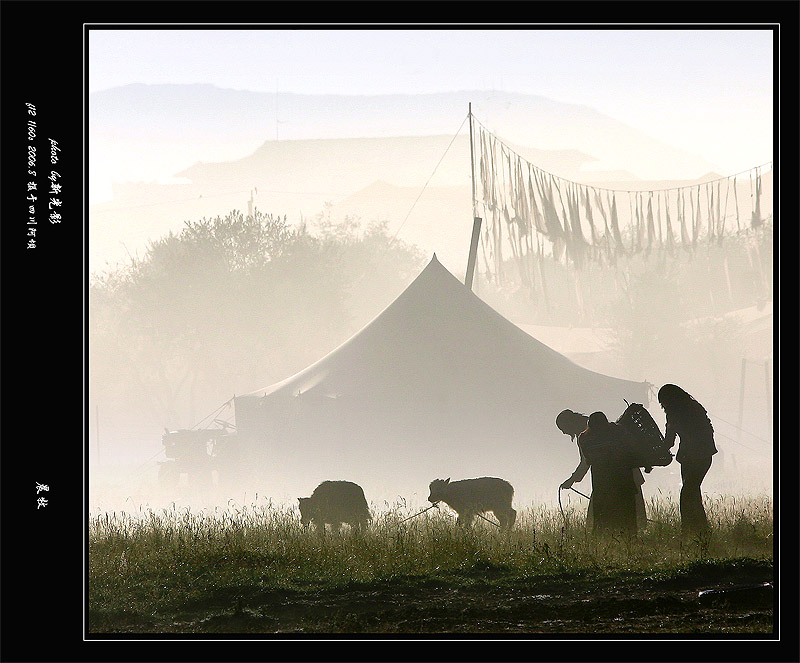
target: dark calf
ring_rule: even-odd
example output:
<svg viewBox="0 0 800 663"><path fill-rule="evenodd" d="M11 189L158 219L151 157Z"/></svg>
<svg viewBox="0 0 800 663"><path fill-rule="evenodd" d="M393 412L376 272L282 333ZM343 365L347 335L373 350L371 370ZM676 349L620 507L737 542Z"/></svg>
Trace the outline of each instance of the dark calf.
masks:
<svg viewBox="0 0 800 663"><path fill-rule="evenodd" d="M362 487L349 481L323 481L314 491L310 497L304 498L298 498L301 517L301 522L304 526L312 523L323 533L326 524L330 524L337 532L343 523L347 523L356 530L364 528L372 520Z"/></svg>

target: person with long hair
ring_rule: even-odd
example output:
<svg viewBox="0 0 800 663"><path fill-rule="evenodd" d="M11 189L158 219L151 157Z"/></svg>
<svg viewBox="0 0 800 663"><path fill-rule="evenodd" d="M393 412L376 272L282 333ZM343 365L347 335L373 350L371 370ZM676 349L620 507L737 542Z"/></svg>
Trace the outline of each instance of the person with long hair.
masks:
<svg viewBox="0 0 800 663"><path fill-rule="evenodd" d="M683 389L673 384L664 384L658 392L658 400L666 415L666 426L665 441L671 447L675 444L676 435L681 440L675 459L680 463L682 484L680 498L681 529L684 534L705 533L710 529L702 500L701 484L710 468L713 456L718 451L715 445L713 427L704 407Z"/></svg>
<svg viewBox="0 0 800 663"><path fill-rule="evenodd" d="M564 435L568 435L573 441L577 441L578 436L587 429L589 417L584 414L565 409L557 415L555 423L557 427ZM644 478L641 471L637 466L631 469L636 489L636 517L638 529L644 529L647 525L647 519L642 487L644 483ZM574 484L582 481L590 468L589 463L579 448L580 460L578 465L570 477L559 486L561 490L570 490ZM594 511L593 498L590 497L587 512L586 525L589 529L593 528Z"/></svg>

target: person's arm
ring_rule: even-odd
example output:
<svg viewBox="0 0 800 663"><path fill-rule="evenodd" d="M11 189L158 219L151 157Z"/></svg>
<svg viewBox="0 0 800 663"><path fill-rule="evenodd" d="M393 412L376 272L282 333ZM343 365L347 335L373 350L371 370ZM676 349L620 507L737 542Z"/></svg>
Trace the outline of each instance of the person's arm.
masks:
<svg viewBox="0 0 800 663"><path fill-rule="evenodd" d="M665 433L665 441L669 449L675 444L675 440L677 433L674 427L674 423L673 423L670 418L667 414Z"/></svg>
<svg viewBox="0 0 800 663"><path fill-rule="evenodd" d="M584 478L590 467L589 463L586 459L579 447L580 457L580 463L572 474L561 486L562 489L570 489L574 483L579 482Z"/></svg>

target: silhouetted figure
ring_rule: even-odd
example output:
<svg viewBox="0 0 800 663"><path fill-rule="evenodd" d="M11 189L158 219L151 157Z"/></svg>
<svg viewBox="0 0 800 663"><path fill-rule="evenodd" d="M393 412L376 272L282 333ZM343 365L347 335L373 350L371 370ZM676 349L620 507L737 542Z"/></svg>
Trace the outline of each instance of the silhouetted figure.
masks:
<svg viewBox="0 0 800 663"><path fill-rule="evenodd" d="M565 409L557 415L555 424L563 434L570 436L573 441L576 441L578 436L587 428L588 422L588 416ZM574 483L579 482L584 478L589 468L589 464L581 452L579 465L568 479L560 485L562 489L570 489Z"/></svg>
<svg viewBox="0 0 800 663"><path fill-rule="evenodd" d="M675 458L681 465L682 486L680 496L681 527L684 534L707 532L709 527L702 501L701 484L710 468L713 455L717 453L713 433L713 427L706 411L701 404L680 387L672 384L664 384L658 392L658 400L666 415L666 425L665 440L670 447L674 446L676 435L680 437L680 444Z"/></svg>
<svg viewBox="0 0 800 663"><path fill-rule="evenodd" d="M592 470L593 534L605 531L621 531L633 534L637 532L636 495L640 490L634 479L632 470L636 465L635 459L623 441L623 434L616 424L608 421L604 413L595 411L588 419L588 428L578 436L578 447Z"/></svg>
<svg viewBox="0 0 800 663"><path fill-rule="evenodd" d="M556 425L563 434L568 435L574 441L587 428L589 416L566 409L556 417ZM647 526L646 510L641 486L645 482L639 467L634 467L631 471L636 488L636 519L638 528L643 528ZM572 488L573 484L582 481L591 466L580 449L580 462L570 477L561 484L560 488L566 490ZM593 498L590 497L587 513L586 525L591 529L594 523L594 513Z"/></svg>
<svg viewBox="0 0 800 663"><path fill-rule="evenodd" d="M556 425L563 434L568 435L574 440L585 430L588 424L588 416L584 414L575 412L566 408L558 414L555 421Z"/></svg>

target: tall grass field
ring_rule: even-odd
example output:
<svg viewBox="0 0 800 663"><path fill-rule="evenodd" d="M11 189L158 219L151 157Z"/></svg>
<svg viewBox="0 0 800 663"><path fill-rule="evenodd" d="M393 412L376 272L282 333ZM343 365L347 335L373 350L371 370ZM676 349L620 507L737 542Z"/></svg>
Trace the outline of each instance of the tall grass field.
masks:
<svg viewBox="0 0 800 663"><path fill-rule="evenodd" d="M399 504L372 505L373 523L364 531L321 532L302 527L296 507L265 502L196 511L175 508L94 514L88 517L88 632L447 632L571 631L594 628L580 603L593 605L604 629L659 630L649 619L655 612L675 616L659 623L677 632L689 630L771 632L771 608L756 608L759 618L738 622L739 614L726 603L704 611L698 606L697 591L772 580L773 544L773 509L769 496L706 499L710 536L682 538L677 504L665 497L648 503L649 525L635 536L593 536L585 529L585 513L571 505L564 510L547 506L518 507L517 524L507 533L478 518L471 529L456 527L454 514L444 505L401 523L416 512ZM439 602L435 616L425 612ZM689 614L691 624L676 618ZM636 598L641 604L619 604Z"/></svg>

